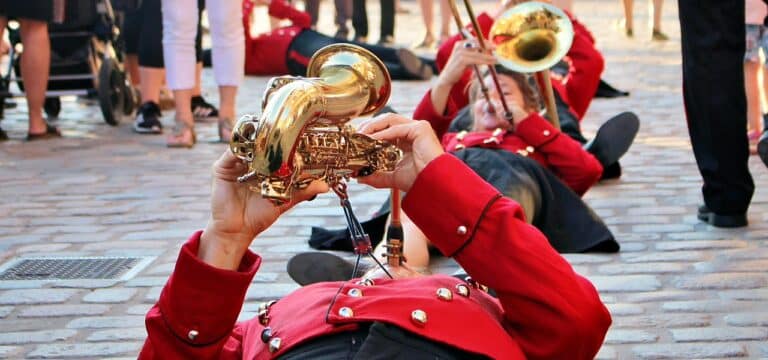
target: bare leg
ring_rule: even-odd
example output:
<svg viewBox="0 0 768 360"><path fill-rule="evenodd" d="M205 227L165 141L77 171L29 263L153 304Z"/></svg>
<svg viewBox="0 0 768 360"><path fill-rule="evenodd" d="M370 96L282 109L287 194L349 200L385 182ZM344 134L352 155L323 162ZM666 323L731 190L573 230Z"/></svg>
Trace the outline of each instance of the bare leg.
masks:
<svg viewBox="0 0 768 360"><path fill-rule="evenodd" d="M402 222L404 240L403 247L403 254L406 260L406 264L412 269L418 272L423 273L428 272L430 259L429 248L429 242L427 238L419 228L401 211L401 224ZM379 243L374 251L374 255L378 259L384 259L386 239Z"/></svg>
<svg viewBox="0 0 768 360"><path fill-rule="evenodd" d="M21 71L24 82L29 114L29 134L40 134L45 133L47 129L42 110L49 76L50 64L50 43L47 28L47 23L40 21L25 19L20 19L22 41L27 45L21 60Z"/></svg>
<svg viewBox="0 0 768 360"><path fill-rule="evenodd" d="M201 62L197 62L196 64L195 81L195 86L193 90L193 96L201 96L202 92L201 87L201 78L203 67L203 63Z"/></svg>
<svg viewBox="0 0 768 360"><path fill-rule="evenodd" d="M556 6L561 9L565 10L573 14L573 0L552 0L552 4Z"/></svg>
<svg viewBox="0 0 768 360"><path fill-rule="evenodd" d="M661 24L662 8L663 0L653 0L652 3L652 26L653 30L658 31L656 32L661 32Z"/></svg>
<svg viewBox="0 0 768 360"><path fill-rule="evenodd" d="M191 100L193 93L193 89L183 89L179 90L173 90L175 105L175 120L176 126L173 131L169 136L166 144L170 147L190 147L194 145L195 141L194 124L194 120L191 108Z"/></svg>
<svg viewBox="0 0 768 360"><path fill-rule="evenodd" d="M165 72L165 68L140 67L139 70L142 81L139 86L143 103L144 102L153 102L156 104L160 104L160 92L164 84Z"/></svg>
<svg viewBox="0 0 768 360"><path fill-rule="evenodd" d="M419 0L419 4L421 9L422 17L425 27L426 32L423 44L428 46L427 42L434 42L435 37L432 30L433 26L433 0Z"/></svg>
<svg viewBox="0 0 768 360"><path fill-rule="evenodd" d="M139 86L140 82L140 71L138 58L138 54L126 54L124 62L125 68L128 73L130 82L132 86Z"/></svg>
<svg viewBox="0 0 768 360"><path fill-rule="evenodd" d="M448 1L454 1L452 0L440 0L441 23L440 40L441 43L447 40L451 37L451 32L450 25L452 21L452 15Z"/></svg>
<svg viewBox="0 0 768 360"><path fill-rule="evenodd" d="M632 36L633 26L633 0L623 0L624 12L624 30L628 36Z"/></svg>

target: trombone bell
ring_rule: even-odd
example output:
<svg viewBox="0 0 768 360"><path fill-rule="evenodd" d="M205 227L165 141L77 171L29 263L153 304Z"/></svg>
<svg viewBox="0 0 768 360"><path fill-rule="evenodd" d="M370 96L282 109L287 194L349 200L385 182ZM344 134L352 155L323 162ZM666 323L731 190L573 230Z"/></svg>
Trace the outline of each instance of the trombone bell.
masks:
<svg viewBox="0 0 768 360"><path fill-rule="evenodd" d="M571 23L567 15L557 7L548 4L537 2L528 2L516 6L508 10L497 19L489 33L489 39L496 47L494 54L501 65L513 71L524 73L531 73L548 69L555 65L569 50L573 41L574 31Z"/></svg>

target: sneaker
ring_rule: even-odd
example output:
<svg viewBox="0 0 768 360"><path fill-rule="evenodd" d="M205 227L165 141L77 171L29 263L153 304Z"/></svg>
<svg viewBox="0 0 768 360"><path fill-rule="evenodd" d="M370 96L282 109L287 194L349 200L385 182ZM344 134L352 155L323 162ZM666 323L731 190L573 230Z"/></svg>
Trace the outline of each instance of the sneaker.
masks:
<svg viewBox="0 0 768 360"><path fill-rule="evenodd" d="M205 99L201 96L194 96L191 101L191 108L194 119L196 121L216 120L218 117L218 112L217 108L213 105L205 101Z"/></svg>
<svg viewBox="0 0 768 360"><path fill-rule="evenodd" d="M160 121L161 113L159 106L153 102L146 102L139 107L137 116L133 126L134 131L141 134L158 134L162 133L162 125Z"/></svg>

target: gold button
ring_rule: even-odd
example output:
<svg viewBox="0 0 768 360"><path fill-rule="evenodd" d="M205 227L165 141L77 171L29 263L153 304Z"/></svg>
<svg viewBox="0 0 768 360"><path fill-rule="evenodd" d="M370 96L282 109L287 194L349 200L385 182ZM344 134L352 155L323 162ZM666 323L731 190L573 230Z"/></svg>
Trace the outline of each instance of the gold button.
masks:
<svg viewBox="0 0 768 360"><path fill-rule="evenodd" d="M272 353L276 352L280 349L281 345L281 339L278 337L274 337L276 338L272 338L269 343L269 352Z"/></svg>
<svg viewBox="0 0 768 360"><path fill-rule="evenodd" d="M361 290L356 288L353 288L349 290L347 294L352 297L362 297L363 295Z"/></svg>
<svg viewBox="0 0 768 360"><path fill-rule="evenodd" d="M339 309L339 315L344 318L350 318L354 316L354 314L351 308L347 307L343 307Z"/></svg>
<svg viewBox="0 0 768 360"><path fill-rule="evenodd" d="M525 150L521 149L518 149L516 153L524 157L527 157L529 153Z"/></svg>
<svg viewBox="0 0 768 360"><path fill-rule="evenodd" d="M412 321L417 325L422 326L426 324L427 320L427 313L422 310L417 310L419 309L412 311L411 317Z"/></svg>
<svg viewBox="0 0 768 360"><path fill-rule="evenodd" d="M362 279L356 282L357 285L367 286L371 286L375 284L374 283L373 280L369 279Z"/></svg>
<svg viewBox="0 0 768 360"><path fill-rule="evenodd" d="M535 148L531 146L527 146L525 150L529 153L533 153L535 149L533 149Z"/></svg>
<svg viewBox="0 0 768 360"><path fill-rule="evenodd" d="M454 149L455 150L457 151L465 148L465 145L461 144L457 144Z"/></svg>
<svg viewBox="0 0 768 360"><path fill-rule="evenodd" d="M452 300L452 291L446 288L438 288L436 294L439 300L450 301Z"/></svg>
<svg viewBox="0 0 768 360"><path fill-rule="evenodd" d="M464 139L463 138L469 133L465 130L461 130L456 136L456 139L460 141Z"/></svg>
<svg viewBox="0 0 768 360"><path fill-rule="evenodd" d="M468 286L464 284L457 284L456 286L456 290L459 295L466 297L468 297L470 293L470 290Z"/></svg>
<svg viewBox="0 0 768 360"><path fill-rule="evenodd" d="M465 235L467 232L467 227L463 225L462 225L457 228L457 234L460 235Z"/></svg>
<svg viewBox="0 0 768 360"><path fill-rule="evenodd" d="M199 334L199 332L195 330L190 330L188 333L188 339L190 340L194 340Z"/></svg>
<svg viewBox="0 0 768 360"><path fill-rule="evenodd" d="M550 135L550 131L548 130L544 130L543 133L544 136L548 136Z"/></svg>

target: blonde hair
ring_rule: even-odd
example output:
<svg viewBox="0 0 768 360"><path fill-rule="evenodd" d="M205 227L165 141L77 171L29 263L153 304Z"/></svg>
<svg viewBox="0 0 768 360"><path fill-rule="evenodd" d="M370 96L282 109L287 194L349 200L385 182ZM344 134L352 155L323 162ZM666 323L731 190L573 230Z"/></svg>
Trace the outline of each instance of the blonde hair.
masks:
<svg viewBox="0 0 768 360"><path fill-rule="evenodd" d="M496 70L497 74L506 76L514 80L521 92L524 102L523 106L526 111L529 109L537 109L540 105L540 101L539 96L535 89L529 84L527 75L517 72L512 71L500 66L496 66ZM473 81L469 85L469 104L471 105L475 103L481 95L480 80L475 77ZM483 79L490 73L486 72Z"/></svg>

